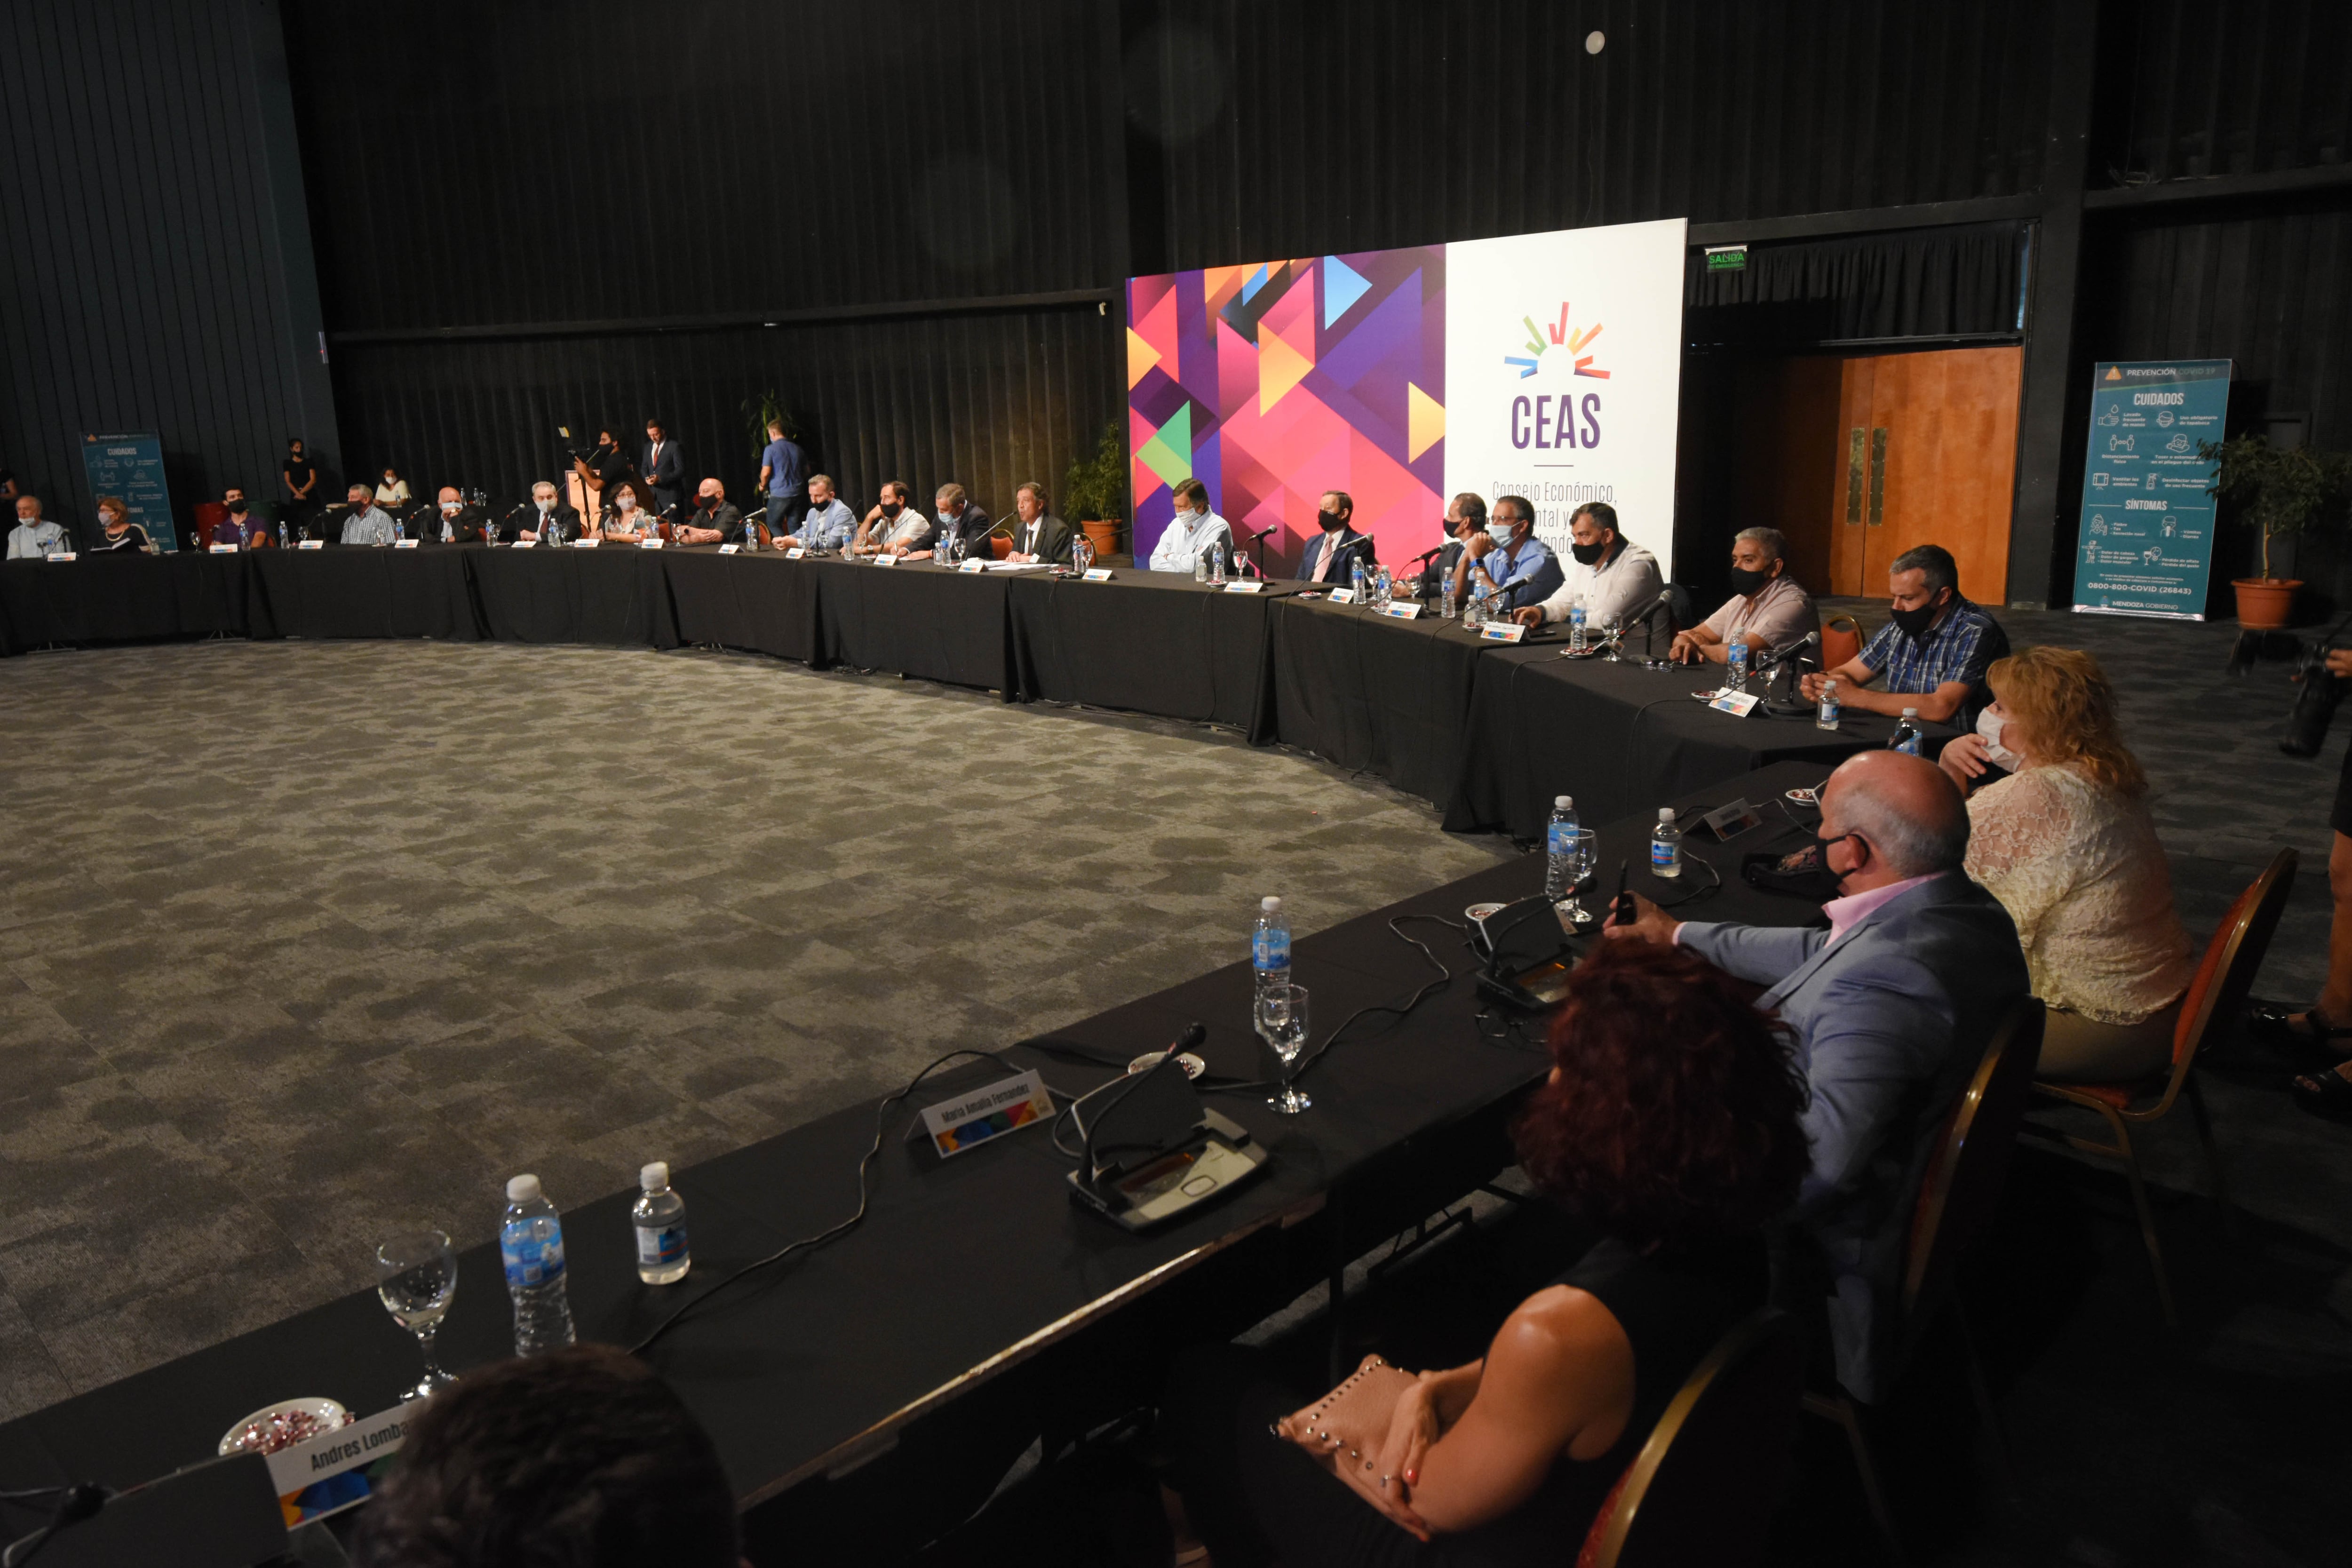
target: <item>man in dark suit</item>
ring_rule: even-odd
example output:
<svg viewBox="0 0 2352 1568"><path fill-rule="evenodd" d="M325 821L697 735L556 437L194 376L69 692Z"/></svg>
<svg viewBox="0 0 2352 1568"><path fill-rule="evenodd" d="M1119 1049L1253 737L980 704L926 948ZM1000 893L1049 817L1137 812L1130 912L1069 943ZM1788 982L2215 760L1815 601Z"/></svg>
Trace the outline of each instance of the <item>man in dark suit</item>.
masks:
<svg viewBox="0 0 2352 1568"><path fill-rule="evenodd" d="M1040 483L1030 480L1018 488L1015 499L1016 518L1009 526L1013 548L1005 560L1013 563L1070 563L1072 532L1067 523L1050 512L1048 496Z"/></svg>
<svg viewBox="0 0 2352 1568"><path fill-rule="evenodd" d="M683 457L676 442L668 440L658 419L648 419L646 426L646 439L638 470L653 489L655 510L659 514L678 504L685 497Z"/></svg>
<svg viewBox="0 0 2352 1568"><path fill-rule="evenodd" d="M1347 587L1351 582L1352 565L1360 560L1369 571L1378 563L1372 538L1351 529L1352 499L1347 492L1335 490L1323 493L1318 507L1321 533L1307 543L1297 572L1300 579Z"/></svg>
<svg viewBox="0 0 2352 1568"><path fill-rule="evenodd" d="M2014 922L2000 903L1962 871L1970 822L1958 790L1923 759L1885 751L1863 752L1842 764L1822 794L1822 861L1842 895L1824 906L1829 929L1677 921L1637 894L1634 923L1607 928L1609 936L1686 947L1737 977L1770 987L1755 1003L1790 1027L1811 1098L1802 1121L1812 1147L1812 1169L1800 1191L1793 1239L1775 1279L1784 1304L1824 1311L1839 1383L1864 1402L1882 1400L1895 1371L1891 1342L1903 1255L1920 1184L1945 1122L2001 1020L2031 990Z"/></svg>
<svg viewBox="0 0 2352 1568"><path fill-rule="evenodd" d="M548 545L564 545L581 537L583 526L578 510L562 500L552 481L541 480L534 484L532 490L533 508L524 518L520 539L538 541Z"/></svg>
<svg viewBox="0 0 2352 1568"><path fill-rule="evenodd" d="M473 543L481 539L483 521L479 509L466 505L457 488L445 485L438 490L434 513L423 521L419 536L425 542Z"/></svg>

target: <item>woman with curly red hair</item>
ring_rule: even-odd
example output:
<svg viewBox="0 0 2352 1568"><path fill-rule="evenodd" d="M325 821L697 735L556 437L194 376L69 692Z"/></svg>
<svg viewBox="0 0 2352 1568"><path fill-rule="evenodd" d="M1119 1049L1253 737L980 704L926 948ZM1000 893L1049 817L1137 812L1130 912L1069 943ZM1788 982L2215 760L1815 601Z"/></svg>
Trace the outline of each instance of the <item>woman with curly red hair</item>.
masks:
<svg viewBox="0 0 2352 1568"><path fill-rule="evenodd" d="M1221 1346L1181 1362L1162 1414L1186 1514L1217 1564L1555 1564L1571 1558L1605 1498L1684 1381L1718 1338L1765 1299L1763 1224L1790 1206L1811 1161L1799 1118L1807 1094L1785 1034L1720 971L1681 950L1610 942L1580 967L1550 1037L1554 1068L1514 1130L1524 1168L1546 1194L1599 1228L1607 1239L1510 1313L1482 1360L1411 1379L1372 1366L1317 1406L1284 1420L1301 1402L1245 1350ZM1394 1384L1386 1413L1372 1410L1352 1458L1332 1449L1333 1412L1365 1422L1363 1390Z"/></svg>

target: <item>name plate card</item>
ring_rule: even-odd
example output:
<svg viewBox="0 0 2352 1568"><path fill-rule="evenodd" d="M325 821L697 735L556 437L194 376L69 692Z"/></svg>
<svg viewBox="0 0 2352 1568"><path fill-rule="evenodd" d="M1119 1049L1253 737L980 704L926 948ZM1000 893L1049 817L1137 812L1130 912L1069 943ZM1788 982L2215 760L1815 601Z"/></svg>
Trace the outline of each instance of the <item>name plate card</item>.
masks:
<svg viewBox="0 0 2352 1568"><path fill-rule="evenodd" d="M297 549L307 551L320 550L323 548L323 542L316 540L304 540L298 542Z"/></svg>
<svg viewBox="0 0 2352 1568"><path fill-rule="evenodd" d="M1050 1122L1055 1114L1052 1098L1034 1069L982 1088L962 1097L923 1110L920 1121L939 1153L944 1158L965 1151L999 1135L1040 1121Z"/></svg>
<svg viewBox="0 0 2352 1568"><path fill-rule="evenodd" d="M1418 618L1422 615L1423 606L1418 603L1392 604L1380 609L1378 613L1387 617L1407 620Z"/></svg>
<svg viewBox="0 0 2352 1568"><path fill-rule="evenodd" d="M1711 709L1743 718L1749 715L1761 700L1760 694L1723 689L1717 692L1708 705Z"/></svg>
<svg viewBox="0 0 2352 1568"><path fill-rule="evenodd" d="M639 548L644 549L651 549L657 550L663 548L666 542L656 536L649 536L639 540Z"/></svg>
<svg viewBox="0 0 2352 1568"><path fill-rule="evenodd" d="M513 542L511 548L518 550L524 550L536 548L539 542L535 540L519 539Z"/></svg>
<svg viewBox="0 0 2352 1568"><path fill-rule="evenodd" d="M71 551L61 551L51 553L47 558L50 562L69 563L79 560L79 552Z"/></svg>
<svg viewBox="0 0 2352 1568"><path fill-rule="evenodd" d="M1264 583L1259 581L1238 581L1226 584L1223 591L1230 594L1235 593L1255 595L1263 592Z"/></svg>
<svg viewBox="0 0 2352 1568"><path fill-rule="evenodd" d="M1112 569L1100 567L1087 568L1083 574L1083 581L1099 583L1114 580Z"/></svg>
<svg viewBox="0 0 2352 1568"><path fill-rule="evenodd" d="M1355 603L1357 597L1354 588L1334 588L1328 595L1329 602L1335 604L1350 605Z"/></svg>
<svg viewBox="0 0 2352 1568"><path fill-rule="evenodd" d="M877 555L873 563L882 566L896 566L898 563L898 557L893 554L884 553Z"/></svg>
<svg viewBox="0 0 2352 1568"><path fill-rule="evenodd" d="M398 539L393 542L393 549L414 549L418 548L420 541L413 539Z"/></svg>
<svg viewBox="0 0 2352 1568"><path fill-rule="evenodd" d="M1491 624L1482 627L1479 634L1482 640L1511 644L1517 644L1522 641L1528 630L1526 626L1514 623L1499 626Z"/></svg>
<svg viewBox="0 0 2352 1568"><path fill-rule="evenodd" d="M402 1446L408 1428L427 1402L418 1399L266 1456L268 1474L290 1526L325 1516L365 1501Z"/></svg>
<svg viewBox="0 0 2352 1568"><path fill-rule="evenodd" d="M572 541L572 547L577 549L593 549L599 548L602 542L602 539L583 537Z"/></svg>
<svg viewBox="0 0 2352 1568"><path fill-rule="evenodd" d="M987 563L976 558L967 560L961 563L958 569L964 573L980 573L985 570Z"/></svg>
<svg viewBox="0 0 2352 1568"><path fill-rule="evenodd" d="M209 547L209 552L213 554L235 554L238 548L236 544L215 543Z"/></svg>
<svg viewBox="0 0 2352 1568"><path fill-rule="evenodd" d="M723 543L719 548L719 552L724 555L732 555L740 552L741 547L737 543Z"/></svg>
<svg viewBox="0 0 2352 1568"><path fill-rule="evenodd" d="M804 547L795 545L788 548L784 552L785 558L789 560L797 560L803 559L807 552Z"/></svg>

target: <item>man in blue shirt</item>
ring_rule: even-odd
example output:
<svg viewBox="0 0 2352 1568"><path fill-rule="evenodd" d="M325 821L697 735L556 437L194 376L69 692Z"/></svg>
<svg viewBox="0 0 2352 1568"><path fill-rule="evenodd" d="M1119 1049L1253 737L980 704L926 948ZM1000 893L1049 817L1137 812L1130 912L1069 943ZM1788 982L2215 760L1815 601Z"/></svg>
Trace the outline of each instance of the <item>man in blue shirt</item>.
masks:
<svg viewBox="0 0 2352 1568"><path fill-rule="evenodd" d="M760 484L766 501L766 526L772 538L798 532L801 517L805 513L805 454L797 444L786 437L781 421L771 421L767 426L770 440L762 453Z"/></svg>
<svg viewBox="0 0 2352 1568"><path fill-rule="evenodd" d="M797 533L778 539L779 547L797 546L809 550L842 551L847 547L856 530L856 519L848 507L836 499L832 477L820 474L812 476L807 482L809 506Z"/></svg>
<svg viewBox="0 0 2352 1568"><path fill-rule="evenodd" d="M1817 700L1826 680L1838 680L1842 706L1853 710L1898 716L1904 708L1916 708L1924 721L1970 723L1992 699L1984 680L1990 664L2011 652L2005 633L1990 616L1958 593L1956 562L1945 549L1929 543L1900 553L1890 565L1891 619L1853 658L1835 669L1805 677L1802 686L1807 700ZM1874 690L1865 685L1884 673L1883 688Z"/></svg>
<svg viewBox="0 0 2352 1568"><path fill-rule="evenodd" d="M1465 587L1470 594L1486 587L1490 614L1506 613L1540 604L1563 584L1563 571L1550 547L1533 538L1534 510L1530 501L1515 494L1497 498L1484 531L1465 536Z"/></svg>

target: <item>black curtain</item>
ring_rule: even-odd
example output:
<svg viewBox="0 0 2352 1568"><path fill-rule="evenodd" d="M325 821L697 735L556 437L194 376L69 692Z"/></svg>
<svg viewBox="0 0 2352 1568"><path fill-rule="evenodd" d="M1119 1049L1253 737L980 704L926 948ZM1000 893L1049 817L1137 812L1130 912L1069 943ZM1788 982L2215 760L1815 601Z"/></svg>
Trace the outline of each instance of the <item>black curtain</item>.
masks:
<svg viewBox="0 0 2352 1568"><path fill-rule="evenodd" d="M2018 334L2028 225L2017 219L1945 229L1897 231L1810 241L1751 245L1738 270L1710 271L1704 255L1695 249L1687 262L1685 296L1686 340L1694 345L1791 348L1858 341Z"/></svg>

